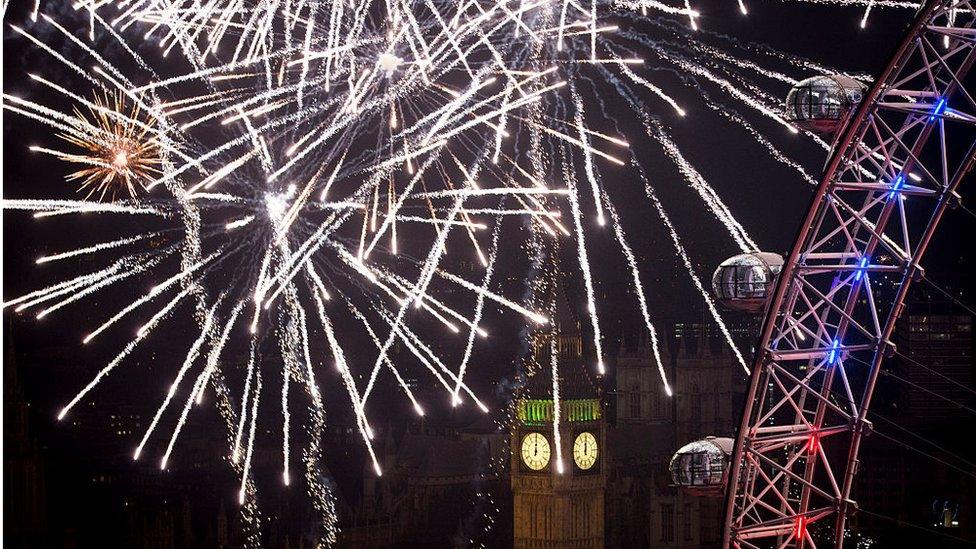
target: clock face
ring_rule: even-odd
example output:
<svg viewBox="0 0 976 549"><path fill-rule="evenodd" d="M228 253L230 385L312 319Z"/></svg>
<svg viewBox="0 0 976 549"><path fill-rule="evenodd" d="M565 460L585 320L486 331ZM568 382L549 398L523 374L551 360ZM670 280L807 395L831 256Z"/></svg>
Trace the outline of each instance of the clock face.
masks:
<svg viewBox="0 0 976 549"><path fill-rule="evenodd" d="M589 470L595 463L598 456L598 445L595 436L589 432L582 432L576 437L573 448L573 455L576 465L582 470Z"/></svg>
<svg viewBox="0 0 976 549"><path fill-rule="evenodd" d="M528 434L522 439L521 454L523 462L531 469L537 471L546 467L549 463L551 451L548 440L540 433L533 432Z"/></svg>

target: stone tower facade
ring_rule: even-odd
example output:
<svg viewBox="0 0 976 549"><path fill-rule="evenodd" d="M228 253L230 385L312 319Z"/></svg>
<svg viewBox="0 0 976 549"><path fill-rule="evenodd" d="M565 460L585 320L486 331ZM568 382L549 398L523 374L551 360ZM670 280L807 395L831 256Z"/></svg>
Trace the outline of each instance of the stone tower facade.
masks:
<svg viewBox="0 0 976 549"><path fill-rule="evenodd" d="M517 416L511 436L511 484L513 500L514 548L603 548L605 536L605 497L609 465L606 420L600 392L584 364L582 339L579 325L564 301L556 305L557 323L550 333L535 342L537 372L530 377L517 404ZM553 365L559 382L558 407L553 385Z"/></svg>

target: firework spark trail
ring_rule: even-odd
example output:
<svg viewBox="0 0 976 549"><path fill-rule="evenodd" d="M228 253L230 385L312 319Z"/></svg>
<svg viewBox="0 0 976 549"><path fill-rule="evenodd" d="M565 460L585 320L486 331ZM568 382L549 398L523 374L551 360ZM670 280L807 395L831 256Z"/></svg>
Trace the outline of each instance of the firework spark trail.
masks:
<svg viewBox="0 0 976 549"><path fill-rule="evenodd" d="M597 213L597 223L601 226L605 225L605 220L602 202L600 196L600 188L593 163L593 156L585 151L592 148L589 141L589 138L585 130L584 113L584 108L582 100L574 85L570 87L571 94L575 108L574 117L575 125L579 135L579 140L584 146L583 160L584 166L584 172L590 184L595 208Z"/></svg>
<svg viewBox="0 0 976 549"><path fill-rule="evenodd" d="M91 124L83 117L73 116L49 109L31 101L22 99L8 94L3 94L4 101L3 108L7 110L37 121L62 132L67 137L71 137L81 140L89 138L96 143L101 144L107 142L103 137L104 130ZM53 155L63 159L83 156L81 155L72 155L42 147L31 146L29 150Z"/></svg>
<svg viewBox="0 0 976 549"><path fill-rule="evenodd" d="M663 47L632 34L632 38L655 51L661 58L678 67L687 74L701 77L717 85L731 96L739 100L751 108L782 125L792 133L799 133L798 129L782 118L777 109L771 108L745 92L728 80L717 75L703 66L677 55L669 53Z"/></svg>
<svg viewBox="0 0 976 549"><path fill-rule="evenodd" d="M396 325L392 317L385 313L381 312L381 316L406 346L409 351L426 367L440 384L449 392L453 390L447 380L443 377L444 373L451 374L443 363L440 363L438 357L429 349L418 343L419 339L408 329L402 326ZM473 394L467 386L462 384L462 388L467 392L473 396ZM434 366L434 362L438 362L439 370ZM388 363L393 363L387 359Z"/></svg>
<svg viewBox="0 0 976 549"><path fill-rule="evenodd" d="M384 363L389 364L392 368L392 362L389 358L388 352L390 347L397 337L404 339L404 332L409 333L404 324L403 320L410 302L409 298L397 299L400 306L394 320L390 321L388 316L384 313L383 316L390 324L391 331L384 343L379 348L378 359L382 359L382 362L377 362L372 369L367 385L362 395L361 405L365 405L365 400L369 397L374 387L379 372L379 368ZM423 361L427 364L429 369L442 380L426 359L415 353ZM442 368L446 370L446 367L431 353L429 353ZM457 327L447 323L455 332L459 331ZM441 316L441 320L447 322ZM398 379L401 377L397 374Z"/></svg>
<svg viewBox="0 0 976 549"><path fill-rule="evenodd" d="M561 416L561 407L558 366L559 358L559 354L556 341L557 337L549 337L549 351L552 383L553 409L553 437L556 453L556 469L559 474L564 474L564 465L562 457L562 448L560 428Z"/></svg>
<svg viewBox="0 0 976 549"><path fill-rule="evenodd" d="M117 78L125 83L127 87L132 87L132 84L125 75L112 64L107 62L102 56L59 24L53 19L45 14L42 14L43 19L62 34L66 38L76 45L83 51L92 57L104 68Z"/></svg>
<svg viewBox="0 0 976 549"><path fill-rule="evenodd" d="M654 131L650 136L656 139L662 146L665 152L679 168L685 180L700 196L708 208L726 228L732 238L744 253L759 251L758 245L752 240L715 191L694 167L681 153L674 141L669 138L660 123L654 119L653 123Z"/></svg>
<svg viewBox="0 0 976 549"><path fill-rule="evenodd" d="M255 435L257 420L257 415L262 383L260 369L255 373L256 379L256 385L253 398L250 417L250 428L248 436L247 446L242 474L241 487L239 494L239 501L243 504L245 500L246 490L254 446Z"/></svg>
<svg viewBox="0 0 976 549"><path fill-rule="evenodd" d="M248 407L249 399L252 393L251 389L251 385L258 369L255 366L257 342L256 334L252 334L250 341L250 348L248 361L246 369L246 374L238 425L231 454L231 461L236 464L239 459L242 440L248 416ZM254 392L256 400L258 394Z"/></svg>
<svg viewBox="0 0 976 549"><path fill-rule="evenodd" d="M129 58L136 62L140 68L147 72L153 77L157 77L156 73L116 30L112 24L102 18L97 11L92 10L92 15L99 24L101 29L108 33L120 47L121 47L129 54Z"/></svg>
<svg viewBox="0 0 976 549"><path fill-rule="evenodd" d="M482 124L486 121L522 107L534 102L538 102L543 94L553 91L565 86L567 84L561 81L551 85L532 92L533 93L519 100L504 105L493 111L480 115L458 125L450 130L436 136L435 137L439 140L427 147L432 147L438 143L442 143L448 139L455 136L472 127ZM401 161L402 157L395 157L387 162L394 163ZM466 110L458 115L458 116L471 114Z"/></svg>
<svg viewBox="0 0 976 549"><path fill-rule="evenodd" d="M783 153L767 138L732 108L718 103L711 99L708 94L701 90L700 94L708 107L745 129L753 139L766 148L767 152L777 161L796 171L809 185L816 185L816 180L797 162L789 158ZM791 82L796 80L770 71L766 71L756 64L754 70L771 78L784 79ZM817 136L812 136L815 142L824 148L829 150L829 145ZM712 48L706 48L703 50L712 55L718 56L721 52ZM653 85L645 82L639 77L631 77L636 83L644 85ZM752 68L753 64L736 59L735 62L743 66ZM625 66L620 66L625 75L631 76ZM684 111L679 109L679 114L683 115ZM608 79L610 75L606 72ZM731 56L726 56L731 60Z"/></svg>
<svg viewBox="0 0 976 549"><path fill-rule="evenodd" d="M438 311L443 311L484 336L486 332L477 328L473 321L461 315L427 293L421 302L421 308L426 311L450 330L455 333L460 333L460 329L457 324L451 321ZM391 282L394 287L405 295L410 295L418 291L416 286L392 273L382 272L383 279ZM407 298L399 296L387 286L377 280L377 285L392 298L401 303ZM438 308L436 310L431 304Z"/></svg>
<svg viewBox="0 0 976 549"><path fill-rule="evenodd" d="M437 355L432 349L428 346L412 331L404 326L396 326L394 320L388 315L381 312L381 316L389 324L396 335L407 347L435 377L453 398L453 387L449 382L459 383L459 378ZM462 380L461 387L472 399L482 412L488 412L488 408Z"/></svg>
<svg viewBox="0 0 976 549"><path fill-rule="evenodd" d="M685 116L686 112L671 96L665 93L662 89L636 74L623 63L618 66L622 73L636 83L646 88L665 101L681 116Z"/></svg>
<svg viewBox="0 0 976 549"><path fill-rule="evenodd" d="M122 268L128 268L130 262L122 259L110 268L88 275L84 275L60 284L50 286L41 290L34 292L8 302L5 306L20 303L14 310L20 312L40 304L68 294L75 295L78 291L104 281L110 284L121 279L121 275L117 274Z"/></svg>
<svg viewBox="0 0 976 549"><path fill-rule="evenodd" d="M423 164L418 172L412 176L408 183L401 192L394 206L388 213L380 227L375 231L374 236L369 246L365 248L360 255L364 258L368 258L374 246L379 242L380 238L390 226L392 221L409 198L415 185L419 182L430 164L434 161L433 155ZM444 144L442 143L438 147Z"/></svg>
<svg viewBox="0 0 976 549"><path fill-rule="evenodd" d="M95 272L78 276L74 278L37 290L28 293L3 303L4 308L16 305L15 311L20 312L37 304L74 291L79 288L109 277L117 273L129 264L127 260L118 260L111 266Z"/></svg>
<svg viewBox="0 0 976 549"><path fill-rule="evenodd" d="M569 200L574 226L578 264L582 274L586 297L587 311L590 316L590 323L596 355L598 371L601 375L605 373L602 350L602 339L597 312L592 275L586 245L581 213L578 196L579 191L574 174L570 170L568 162L563 162L563 176L570 191Z"/></svg>
<svg viewBox="0 0 976 549"><path fill-rule="evenodd" d="M36 264L41 264L78 256L121 247L130 244L160 236L161 232L147 233L131 237L123 238L65 252L42 256L35 261Z"/></svg>
<svg viewBox="0 0 976 549"><path fill-rule="evenodd" d="M537 324L547 324L550 320L544 315L532 311L505 297L470 282L458 276L443 270L439 269L435 272L443 278L459 285L477 294L481 294L497 303L523 315L530 320Z"/></svg>
<svg viewBox="0 0 976 549"><path fill-rule="evenodd" d="M152 330L173 308L182 296L185 296L186 291L177 296L165 307L139 330L136 338L129 342L123 350L106 366L99 371L89 384L79 391L73 399L59 411L57 418L60 422L72 408L88 394L106 376L126 357L133 351L138 344L150 334Z"/></svg>
<svg viewBox="0 0 976 549"><path fill-rule="evenodd" d="M697 31L698 29L696 17L690 13L692 12L690 4L690 0L684 0L685 10L689 12L689 18L689 22L691 29Z"/></svg>
<svg viewBox="0 0 976 549"><path fill-rule="evenodd" d="M154 264L158 263L161 259L154 259L146 261L132 264L126 266L127 270L93 283L86 288L82 289L55 303L40 311L36 316L37 319L41 319L50 314L70 304L81 300L93 294L102 289L110 286L116 283L141 273L151 268Z"/></svg>
<svg viewBox="0 0 976 549"><path fill-rule="evenodd" d="M703 43L692 43L690 46L692 51L698 52L711 57L716 60L726 61L725 62L740 69L746 69L767 78L778 81L783 82L792 86L797 83L797 79L778 71L767 68L760 65L755 62L737 57L729 53Z"/></svg>
<svg viewBox="0 0 976 549"><path fill-rule="evenodd" d="M862 29L866 27L869 16L871 11L874 6L874 0L870 0L867 4L863 15L860 21L860 26Z"/></svg>
<svg viewBox="0 0 976 549"><path fill-rule="evenodd" d="M170 439L160 463L160 468L165 469L179 435L188 417L189 412L194 403L199 404L211 374L217 368L220 355L226 345L230 332L234 325L240 312L243 308L243 301L234 307L227 322L217 340L213 342L204 368L195 381L193 386L189 393L176 425L172 432Z"/></svg>
<svg viewBox="0 0 976 549"><path fill-rule="evenodd" d="M617 241L620 246L629 265L640 310L646 327L650 336L653 354L666 394L670 397L673 393L665 371L664 365L661 359L657 332L651 320L649 307L646 300L644 287L640 279L640 274L634 254L627 242L624 231L617 213L609 197L605 195L604 199L611 218L611 222Z"/></svg>
<svg viewBox="0 0 976 549"><path fill-rule="evenodd" d="M191 346L180 369L171 385L163 402L160 406L135 451L132 459L138 460L144 447L159 421L175 394L180 382L197 357L202 346L209 336L216 311L220 304L220 299L216 304L210 309L205 318L200 334ZM161 462L161 468L165 468L165 462Z"/></svg>
<svg viewBox="0 0 976 549"><path fill-rule="evenodd" d="M357 427L365 444L377 476L382 476L382 471L372 446L372 431L365 416L362 400L345 358L344 353L336 338L325 310L325 306L318 294L313 294L321 322L337 367L344 382L351 401L357 416Z"/></svg>
<svg viewBox="0 0 976 549"><path fill-rule="evenodd" d="M309 393L316 408L322 408L323 405L321 397L321 393L315 378L312 359L311 355L307 317L307 314L297 299L294 299L291 307L297 314L297 321L301 329L299 333L302 350L302 356L305 364L306 386Z"/></svg>
<svg viewBox="0 0 976 549"><path fill-rule="evenodd" d="M447 225L440 231L436 242L428 254L421 273L419 277L419 283L417 288L411 297L414 306L418 308L422 305L423 298L426 294L428 285L439 265L446 251L446 240L451 231L452 225ZM448 220L455 220L459 215L466 197L460 196L455 201L451 212L447 217Z"/></svg>
<svg viewBox="0 0 976 549"><path fill-rule="evenodd" d="M548 194L565 195L569 194L569 189L530 188L519 187L504 187L500 188L476 189L456 189L425 193L417 193L415 196L419 198L432 198L456 196L471 197L493 195L502 195L506 196L522 194L531 195L544 195Z"/></svg>
<svg viewBox="0 0 976 549"><path fill-rule="evenodd" d="M652 9L667 14L687 16L693 21L700 16L699 12L690 8L686 0L684 8L670 5L654 0L615 0L614 3L629 8L627 9L635 10L639 9L644 10Z"/></svg>
<svg viewBox="0 0 976 549"><path fill-rule="evenodd" d="M36 211L34 218L47 217L55 215L82 213L111 213L168 215L164 210L145 205L138 206L121 203L95 203L83 201L67 200L12 200L4 199L1 204L3 209L24 210Z"/></svg>
<svg viewBox="0 0 976 549"><path fill-rule="evenodd" d="M600 150L592 147L581 141L567 134L543 125L532 122L535 128L566 142L576 146L586 152L600 156L614 163L622 166L626 164L623 160Z"/></svg>
<svg viewBox="0 0 976 549"><path fill-rule="evenodd" d="M747 121L738 113L732 109L712 101L706 94L701 94L707 106L741 127L748 132L751 137L758 143L763 146L773 159L797 172L808 185L815 186L818 181L811 175L807 171L801 164L789 158L768 139L751 124Z"/></svg>
<svg viewBox="0 0 976 549"><path fill-rule="evenodd" d="M415 412L420 416L424 416L425 412L423 408L417 400L413 392L391 360L388 358L384 361L397 380L399 385L413 405ZM379 338L361 311L351 303L347 301L347 307L356 318L360 320L377 349L381 348L382 344Z"/></svg>
<svg viewBox="0 0 976 549"><path fill-rule="evenodd" d="M104 89L104 84L92 77L90 73L73 63L40 40L16 25L11 24L10 26L14 31L28 39L41 49L49 54L69 68L90 82L99 89ZM5 99L9 99L4 93Z"/></svg>
<svg viewBox="0 0 976 549"><path fill-rule="evenodd" d="M235 325L237 318L242 311L245 304L244 301L239 301L233 309L223 331L218 339L211 346L211 350L208 356L205 369L202 371L198 381L197 386L190 394L195 394L194 403L198 405L202 404L204 393L209 384L211 378L219 371L220 367L218 360L227 344L231 330Z"/></svg>
<svg viewBox="0 0 976 549"><path fill-rule="evenodd" d="M300 379L300 369L297 363L298 346L302 346L306 358L308 352L306 315L297 298L297 290L288 277L267 300L265 308L269 306L280 292L284 290L286 307L280 313L282 317L287 316L287 320L279 323L278 328L280 334L278 340L283 361L281 402L282 416L282 462L283 466L282 477L284 485L290 485L290 443L291 417L288 396L291 378ZM275 237L271 247L287 258L290 253L289 245L282 241L295 217L294 213L307 198L311 190L311 181L287 212L284 204L279 208L271 208L278 202L268 201ZM315 384L310 358L306 362L308 374L307 382L309 391L316 406L322 407L318 389ZM294 187L290 187L284 198L289 198L293 196ZM276 281L273 279L266 284L268 288ZM316 180L322 169L310 181ZM309 265L307 272L315 273ZM256 297L256 303L261 300Z"/></svg>
<svg viewBox="0 0 976 549"><path fill-rule="evenodd" d="M281 266L277 274L259 286L261 297L255 297L255 304L263 304L265 308L269 308L277 296L294 278L321 247L329 242L329 237L340 228L342 222L351 217L351 212L340 215L333 215L320 225L316 232L309 237L293 252L286 248L281 251L286 258L280 262ZM277 290L265 300L264 295L277 284ZM359 263L366 272L370 271L360 260ZM262 266L262 271L266 271L266 267ZM270 261L270 254L265 262Z"/></svg>
<svg viewBox="0 0 976 549"><path fill-rule="evenodd" d="M322 526L325 530L323 541L325 547L331 547L337 545L338 517L335 508L335 497L329 484L323 483L323 477L327 472L322 471L322 442L325 438L323 434L325 429L325 412L320 408L316 407L311 412L310 423L307 427L310 442L303 455L303 460L305 464L305 475L306 485L310 487L313 498L313 503L322 518Z"/></svg>
<svg viewBox="0 0 976 549"><path fill-rule="evenodd" d="M418 278L419 282L416 289L411 295L408 300L404 300L396 317L395 324L400 325L408 307L408 302L412 302L418 308L422 305L427 285L437 269L438 264L445 251L446 238L452 225L447 225L440 231L423 264L423 268ZM365 391L363 396L367 396L371 391L380 368L394 340L393 330L388 337L375 362ZM464 201L464 197L459 197L455 201L452 211L448 219L455 219Z"/></svg>
<svg viewBox="0 0 976 549"><path fill-rule="evenodd" d="M649 197L667 229L673 244L687 271L692 281L702 296L712 316L716 322L737 359L747 375L751 372L715 305L714 301L695 272L693 265L686 251L681 243L680 238L671 220L642 169L638 166L638 173L644 185L646 195ZM647 133L651 134L650 126Z"/></svg>
<svg viewBox="0 0 976 549"><path fill-rule="evenodd" d="M688 273L694 285L701 295L712 316L740 364L748 375L749 369L743 357L715 305L714 301L695 272L691 261L681 242L680 238L664 207L646 176L644 169L639 163L635 163L635 168L643 183L645 193L651 201L667 229L672 242ZM633 94L628 90L622 87L623 83L616 80L615 84L621 96L628 100L635 113L642 121L645 132L648 136L654 138L656 131L660 131L661 127L660 122L651 119L649 115L638 107L639 103L633 100Z"/></svg>
<svg viewBox="0 0 976 549"><path fill-rule="evenodd" d="M485 214L495 216L521 216L537 214L541 214L548 218L556 219L562 216L560 210L512 209L478 208L462 208L459 212L470 215L474 215ZM435 209L434 212L441 212L446 210L440 209Z"/></svg>
<svg viewBox="0 0 976 549"><path fill-rule="evenodd" d="M452 404L456 405L460 403L459 393L461 389L461 383L464 377L469 359L471 355L474 343L475 337L478 333L477 327L480 322L485 298L484 294L478 294L476 301L474 314L468 336L468 340L464 352L458 371L456 384L453 393ZM484 277L481 286L485 288L489 287L494 271L498 248L498 241L501 225L501 221L496 222Z"/></svg>
<svg viewBox="0 0 976 549"><path fill-rule="evenodd" d="M141 326L137 331L137 336L140 337L144 335L158 320L164 317L185 297L191 293L199 290L195 284L187 284L184 289L171 299L172 300L163 307L146 323Z"/></svg>
<svg viewBox="0 0 976 549"><path fill-rule="evenodd" d="M190 268L178 273L161 283L155 286L146 294L122 309L89 334L83 339L83 343L87 344L98 335L126 315L142 305L150 301L178 282L185 279L201 268L215 259L221 257L221 252L216 252L205 259L195 264ZM133 274L139 271L133 270Z"/></svg>
<svg viewBox="0 0 976 549"><path fill-rule="evenodd" d="M294 359L293 349L289 346L290 340L297 328L294 325L296 319L292 316L288 321L288 325L280 327L285 332L279 339L284 365L282 369L282 388L281 397L282 419L282 479L285 486L290 485L290 443L291 415L288 400L290 381L293 376L292 371ZM292 292L289 292L289 297L293 298Z"/></svg>

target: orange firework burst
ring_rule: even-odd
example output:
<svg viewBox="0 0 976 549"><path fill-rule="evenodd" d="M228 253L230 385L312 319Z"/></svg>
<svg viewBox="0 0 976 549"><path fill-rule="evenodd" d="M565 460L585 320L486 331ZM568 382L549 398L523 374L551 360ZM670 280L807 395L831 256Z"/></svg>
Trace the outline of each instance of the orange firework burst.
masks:
<svg viewBox="0 0 976 549"><path fill-rule="evenodd" d="M157 120L150 115L144 115L138 104L128 105L123 94L116 92L94 97L94 105L89 105L86 113L75 107L75 131L59 134L61 138L83 149L85 153L59 155L62 160L85 166L68 175L67 181L81 180L78 192L87 192L85 200L97 195L100 202L107 198L113 202L121 190L134 198L144 187L142 182L151 180L159 172L160 152L155 136L149 135Z"/></svg>

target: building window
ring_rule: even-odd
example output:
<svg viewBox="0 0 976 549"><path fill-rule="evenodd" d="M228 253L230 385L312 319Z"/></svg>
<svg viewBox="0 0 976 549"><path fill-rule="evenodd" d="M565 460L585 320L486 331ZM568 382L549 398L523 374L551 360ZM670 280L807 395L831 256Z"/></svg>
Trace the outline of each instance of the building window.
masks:
<svg viewBox="0 0 976 549"><path fill-rule="evenodd" d="M636 419L642 417L640 385L634 384L629 395L629 417Z"/></svg>
<svg viewBox="0 0 976 549"><path fill-rule="evenodd" d="M557 340L558 354L561 358L572 359L579 359L582 355L582 338L577 335L570 335L560 334Z"/></svg>
<svg viewBox="0 0 976 549"><path fill-rule="evenodd" d="M667 504L662 504L661 509L661 542L674 542L674 509L673 505Z"/></svg>

